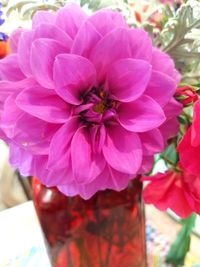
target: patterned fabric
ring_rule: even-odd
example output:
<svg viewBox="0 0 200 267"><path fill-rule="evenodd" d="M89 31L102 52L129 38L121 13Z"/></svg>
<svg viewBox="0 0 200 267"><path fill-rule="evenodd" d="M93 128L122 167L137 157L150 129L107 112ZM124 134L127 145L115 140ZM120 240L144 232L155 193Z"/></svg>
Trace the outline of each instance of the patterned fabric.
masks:
<svg viewBox="0 0 200 267"><path fill-rule="evenodd" d="M171 245L168 236L165 235L156 230L153 226L153 222L147 219L146 224L146 241L148 257L148 266L151 267L173 267L170 265L165 263L165 260ZM182 267L200 267L200 263L197 263L197 261L192 253L188 253L187 258L186 256L185 265Z"/></svg>

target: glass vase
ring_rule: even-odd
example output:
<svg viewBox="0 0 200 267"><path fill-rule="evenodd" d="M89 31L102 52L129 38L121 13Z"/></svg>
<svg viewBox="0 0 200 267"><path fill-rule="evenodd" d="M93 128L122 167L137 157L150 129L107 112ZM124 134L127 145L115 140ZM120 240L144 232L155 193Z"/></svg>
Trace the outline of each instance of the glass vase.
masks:
<svg viewBox="0 0 200 267"><path fill-rule="evenodd" d="M49 252L53 267L146 267L145 227L144 212L141 196L142 185L138 180L134 180L127 189L120 192L109 190L101 191L97 193L90 199L86 201L78 197L67 197L62 194L55 188L48 188L43 185L35 178L33 180L33 194L35 207L43 230L49 245Z"/></svg>

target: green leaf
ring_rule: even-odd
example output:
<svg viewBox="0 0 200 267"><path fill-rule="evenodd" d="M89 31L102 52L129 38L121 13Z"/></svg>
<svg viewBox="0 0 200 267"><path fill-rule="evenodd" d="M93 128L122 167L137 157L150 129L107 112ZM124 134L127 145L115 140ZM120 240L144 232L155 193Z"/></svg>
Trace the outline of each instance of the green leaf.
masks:
<svg viewBox="0 0 200 267"><path fill-rule="evenodd" d="M165 160L166 162L167 163L172 165L176 165L178 160L178 155L176 151L176 148L175 143L171 143L161 155L161 158Z"/></svg>
<svg viewBox="0 0 200 267"><path fill-rule="evenodd" d="M186 219L182 220L182 228L179 232L176 239L172 245L171 246L169 252L167 256L166 262L174 265L174 267L176 267L184 265L185 258L187 253L190 249L191 236L192 230L195 224L196 218L196 214L192 214L191 216Z"/></svg>

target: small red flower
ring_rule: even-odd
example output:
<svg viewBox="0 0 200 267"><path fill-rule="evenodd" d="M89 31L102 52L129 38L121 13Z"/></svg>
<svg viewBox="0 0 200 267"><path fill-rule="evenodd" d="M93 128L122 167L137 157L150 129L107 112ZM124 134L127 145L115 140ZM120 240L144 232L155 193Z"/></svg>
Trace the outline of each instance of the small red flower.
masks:
<svg viewBox="0 0 200 267"><path fill-rule="evenodd" d="M191 104L198 100L198 96L196 91L194 87L190 86L184 86L177 88L177 90L175 96L184 106L190 105Z"/></svg>
<svg viewBox="0 0 200 267"><path fill-rule="evenodd" d="M178 153L179 151L179 156L181 164L185 170L195 175L199 176L200 174L200 152L199 154L200 148L200 101L198 101L194 104L193 119L192 124L191 126L183 137L177 148Z"/></svg>
<svg viewBox="0 0 200 267"><path fill-rule="evenodd" d="M153 204L157 208L163 211L167 210L169 208L176 213L179 217L185 218L189 216L192 212L200 213L200 176L195 176L181 169L179 173L172 170L170 170L163 173L159 173L151 177L143 178L143 180L147 180L151 182L145 187L143 193L143 197L146 204Z"/></svg>

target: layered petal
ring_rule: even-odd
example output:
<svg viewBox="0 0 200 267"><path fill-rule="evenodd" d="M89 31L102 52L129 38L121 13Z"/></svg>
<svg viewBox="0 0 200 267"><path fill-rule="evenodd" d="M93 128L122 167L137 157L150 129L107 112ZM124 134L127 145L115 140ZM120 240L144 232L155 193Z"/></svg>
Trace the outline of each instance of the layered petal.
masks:
<svg viewBox="0 0 200 267"><path fill-rule="evenodd" d="M73 183L69 183L62 185L57 186L58 190L64 194L64 195L72 197L78 195L79 193L78 187L75 182L71 182Z"/></svg>
<svg viewBox="0 0 200 267"><path fill-rule="evenodd" d="M72 54L75 54L80 55L88 58L92 50L101 39L102 37L99 32L95 29L94 25L88 20L86 20L81 26L74 40L73 45L71 51Z"/></svg>
<svg viewBox="0 0 200 267"><path fill-rule="evenodd" d="M35 78L41 86L45 87L46 88L54 88L53 77L53 66L55 59L56 56L63 53L67 52L67 48L64 46L59 42L55 40L43 38L41 38L34 41L31 48L31 56L30 63L32 72Z"/></svg>
<svg viewBox="0 0 200 267"><path fill-rule="evenodd" d="M13 54L9 55L3 59L0 60L0 80L9 81L18 81L24 79L25 77L21 70L19 66L18 59L18 55L16 54Z"/></svg>
<svg viewBox="0 0 200 267"><path fill-rule="evenodd" d="M175 100L176 99L172 97L168 103L163 107L164 112L167 118L170 119L176 117L181 114L182 109L183 107L181 103Z"/></svg>
<svg viewBox="0 0 200 267"><path fill-rule="evenodd" d="M96 192L100 190L105 190L106 188L105 186L107 179L108 181L109 173L106 167L103 172L92 181L92 182L85 185L78 185L78 192L82 198L86 200L92 197Z"/></svg>
<svg viewBox="0 0 200 267"><path fill-rule="evenodd" d="M148 62L141 60L136 60L128 58L129 59L122 59L112 64L107 76L108 88L109 92L114 99L124 102L129 102L134 100L138 98L142 95L145 90L150 78L151 74L151 66Z"/></svg>
<svg viewBox="0 0 200 267"><path fill-rule="evenodd" d="M9 138L13 138L15 135L15 126L17 121L23 113L16 105L15 102L16 95L15 94L11 94L13 95L8 96L4 102L4 107L3 111L1 115L1 127L5 133Z"/></svg>
<svg viewBox="0 0 200 267"><path fill-rule="evenodd" d="M42 23L38 25L34 32L33 39L35 40L39 38L46 38L58 41L61 44L65 47L66 51L70 51L72 44L72 40L70 36L61 29L56 26L52 24L45 24L43 21Z"/></svg>
<svg viewBox="0 0 200 267"><path fill-rule="evenodd" d="M139 169L139 173L144 174L148 174L151 170L153 166L154 160L154 156L151 155L149 156L144 155L143 158L140 170Z"/></svg>
<svg viewBox="0 0 200 267"><path fill-rule="evenodd" d="M149 156L147 155L152 155L156 153L161 152L164 148L164 141L163 137L161 133L158 129L154 129L152 130L147 132L141 133L139 135L140 139L142 144L143 150L144 155Z"/></svg>
<svg viewBox="0 0 200 267"><path fill-rule="evenodd" d="M169 139L174 137L178 131L180 126L177 118L175 117L176 118L171 118L169 119L159 127L159 129L165 141L165 142Z"/></svg>
<svg viewBox="0 0 200 267"><path fill-rule="evenodd" d="M151 53L152 49L151 42L148 36L144 31L137 29L118 28L108 33L104 38L99 41L92 51L90 57L91 61L93 62L95 66L97 71L98 83L101 85L105 80L106 75L112 63L123 58L128 58L141 59L149 61L151 60Z"/></svg>
<svg viewBox="0 0 200 267"><path fill-rule="evenodd" d="M135 101L121 104L118 109L118 118L121 125L126 129L130 131L137 132L145 132L153 129L160 126L166 119L165 115L161 107L151 98L148 96L144 95Z"/></svg>
<svg viewBox="0 0 200 267"><path fill-rule="evenodd" d="M52 26L55 22L55 18L56 18L55 14L48 12L40 10L38 11L34 14L34 15L32 19L32 28L35 29L35 28L43 23L48 24L52 24Z"/></svg>
<svg viewBox="0 0 200 267"><path fill-rule="evenodd" d="M17 97L16 99L16 103L20 109L21 109L30 114L38 118L48 122L55 123L63 123L67 121L70 115L70 108L60 97L55 94L54 90L46 90L38 85L37 86L31 87L22 91Z"/></svg>
<svg viewBox="0 0 200 267"><path fill-rule="evenodd" d="M178 84L180 81L180 75L176 69L174 63L172 59L169 55L163 52L159 49L157 48L153 48L153 53L151 63L154 70L161 72L165 74L174 79L174 81Z"/></svg>
<svg viewBox="0 0 200 267"><path fill-rule="evenodd" d="M33 172L33 164L34 156L26 150L22 149L13 143L12 142L9 146L10 152L10 156L9 161L12 166L17 169L19 169L20 173L24 176L29 176L31 172L32 174Z"/></svg>
<svg viewBox="0 0 200 267"><path fill-rule="evenodd" d="M56 132L51 141L49 154L48 165L47 164L48 169L54 170L65 169L69 170L71 167L71 141L74 134L77 131L78 127L78 117L74 117L70 119Z"/></svg>
<svg viewBox="0 0 200 267"><path fill-rule="evenodd" d="M83 184L92 182L95 178L101 174L104 169L106 163L103 157L102 158L102 154L96 153L92 150L92 147L89 132L87 128L85 127L80 127L76 132L73 137L71 145L71 150L72 168L73 174L75 179L78 184Z"/></svg>
<svg viewBox="0 0 200 267"><path fill-rule="evenodd" d="M2 100L6 100L6 99L10 94L14 93L18 93L24 89L24 88L29 87L33 87L37 84L33 78L28 78L26 79L20 80L15 82L7 81L0 81L0 102L2 98Z"/></svg>
<svg viewBox="0 0 200 267"><path fill-rule="evenodd" d="M177 83L176 85L176 83L172 78L165 74L159 71L152 71L152 75L149 83L145 92L146 95L148 95L158 102L161 107L164 107L169 101L175 93Z"/></svg>
<svg viewBox="0 0 200 267"><path fill-rule="evenodd" d="M84 21L87 17L87 16L83 11L78 5L73 3L69 3L63 8L59 10L56 16L55 24L63 30L64 30L73 40L76 35L78 30Z"/></svg>
<svg viewBox="0 0 200 267"><path fill-rule="evenodd" d="M19 65L21 69L25 76L29 77L32 76L32 72L30 64L30 60L31 46L32 45L34 32L32 31L24 31L21 35L18 44L18 51Z"/></svg>
<svg viewBox="0 0 200 267"><path fill-rule="evenodd" d="M40 181L50 187L54 186L61 185L65 184L66 182L71 183L73 180L73 175L71 170L66 168L62 169L58 169L60 170L55 169L51 170L48 170L45 176L41 176L40 180L42 180Z"/></svg>
<svg viewBox="0 0 200 267"><path fill-rule="evenodd" d="M132 177L133 179L133 175L128 174L121 172L120 172L116 170L111 167L109 167L109 176L106 183L106 188L108 188L116 191L120 191L124 189L128 186L129 181L130 181Z"/></svg>
<svg viewBox="0 0 200 267"><path fill-rule="evenodd" d="M25 30L21 28L16 29L14 32L13 32L9 38L8 43L9 41L9 47L12 53L17 53L18 51L18 47L19 41L20 39L22 34Z"/></svg>
<svg viewBox="0 0 200 267"><path fill-rule="evenodd" d="M113 125L107 128L107 134L104 146L103 147L103 154L107 162L111 167L120 172L128 174L136 174L140 166L142 159L142 152L141 143L139 138L137 134L130 132L127 131L120 126L117 125Z"/></svg>
<svg viewBox="0 0 200 267"><path fill-rule="evenodd" d="M30 152L34 155L48 155L49 153L51 139L58 128L58 124L51 124L47 123L28 114L23 112L20 116L15 123L15 126L13 135L13 139L16 144L23 149Z"/></svg>
<svg viewBox="0 0 200 267"><path fill-rule="evenodd" d="M76 105L80 104L82 101L82 94L91 89L91 87L95 84L96 78L96 72L94 66L86 58L76 55L64 54L56 57L54 65L54 72L53 76L55 85L55 89L58 94L67 102Z"/></svg>
<svg viewBox="0 0 200 267"><path fill-rule="evenodd" d="M10 95L15 94L15 97L24 87L29 86L33 86L35 85L35 81L31 78L30 78L15 82L5 81L0 81L0 117L5 107L5 105L4 104L6 100ZM8 105L8 109L10 108Z"/></svg>
<svg viewBox="0 0 200 267"><path fill-rule="evenodd" d="M88 20L95 28L98 33L102 36L104 36L108 33L116 28L121 27L127 27L128 29L128 26L125 21L125 20L122 15L118 12L106 9L103 9L96 12L88 18Z"/></svg>

